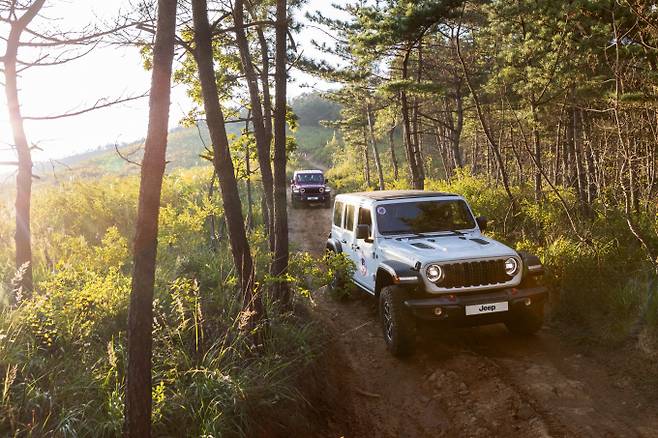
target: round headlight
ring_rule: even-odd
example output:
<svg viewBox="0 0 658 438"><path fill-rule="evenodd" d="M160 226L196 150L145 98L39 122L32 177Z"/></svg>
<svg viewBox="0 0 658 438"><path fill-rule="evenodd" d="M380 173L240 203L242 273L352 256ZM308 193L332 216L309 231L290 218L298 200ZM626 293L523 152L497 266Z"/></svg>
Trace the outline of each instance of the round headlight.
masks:
<svg viewBox="0 0 658 438"><path fill-rule="evenodd" d="M304 193L305 191L304 187L303 189L302 187L300 190L301 193Z"/></svg>
<svg viewBox="0 0 658 438"><path fill-rule="evenodd" d="M515 258L511 257L505 261L504 267L505 271L508 276L513 277L518 273L519 269L519 264L518 262Z"/></svg>
<svg viewBox="0 0 658 438"><path fill-rule="evenodd" d="M445 274L443 269L438 265L432 264L434 265L429 265L426 269L426 273L428 280L434 283L440 283L444 278Z"/></svg>
<svg viewBox="0 0 658 438"><path fill-rule="evenodd" d="M324 192L324 188L320 187L319 189L319 193L323 193Z"/></svg>

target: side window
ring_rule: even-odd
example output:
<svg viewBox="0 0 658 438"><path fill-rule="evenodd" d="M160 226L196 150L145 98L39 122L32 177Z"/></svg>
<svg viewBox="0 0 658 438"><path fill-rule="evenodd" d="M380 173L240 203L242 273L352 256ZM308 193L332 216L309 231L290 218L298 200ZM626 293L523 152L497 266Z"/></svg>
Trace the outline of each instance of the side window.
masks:
<svg viewBox="0 0 658 438"><path fill-rule="evenodd" d="M345 212L346 217L345 218L345 229L348 231L353 231L354 229L354 221L355 211L356 209L354 205L347 205Z"/></svg>
<svg viewBox="0 0 658 438"><path fill-rule="evenodd" d="M359 210L358 223L358 225L367 225L371 227L372 227L372 222L371 213L370 209L361 207Z"/></svg>
<svg viewBox="0 0 658 438"><path fill-rule="evenodd" d="M339 226L337 227L342 227L342 217L344 204L341 202L335 202L334 208L333 221L334 225Z"/></svg>

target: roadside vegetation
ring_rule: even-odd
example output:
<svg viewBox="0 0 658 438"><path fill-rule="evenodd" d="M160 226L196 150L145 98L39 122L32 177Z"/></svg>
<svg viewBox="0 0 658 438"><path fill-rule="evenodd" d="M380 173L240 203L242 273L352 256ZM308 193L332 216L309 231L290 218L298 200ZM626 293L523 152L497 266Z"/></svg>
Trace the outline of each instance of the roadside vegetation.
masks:
<svg viewBox="0 0 658 438"><path fill-rule="evenodd" d="M332 43L316 45L326 56L308 60L291 40L300 25L290 16L302 1L146 1L119 31L103 30L87 42L92 50L112 34L112 44L139 43L153 82L149 131L145 142L90 154L33 185L34 176L47 171L33 164L20 110L16 66L21 32L67 48L60 34L42 33L36 20L46 0L0 4L0 14L12 23L15 51L2 58L11 87L18 179L0 198L0 427L1 436L250 436L280 402L305 403L295 380L321 352L320 333L299 310L312 291L353 269L343 256L294 254L288 240L287 173L294 167L325 167L334 192L414 188L463 194L478 214L489 217L491 235L511 246L538 254L546 267L552 320L587 342L630 351L649 364L658 354L658 50L658 10L642 1L418 1L354 2L343 6L336 21L327 8L306 18L332 36ZM293 67L341 85L333 91L288 99L286 87ZM166 140L171 83L184 87L196 106ZM335 298L344 299L350 291L333 288Z"/></svg>
<svg viewBox="0 0 658 438"><path fill-rule="evenodd" d="M35 194L34 244L41 249L35 256L35 286L39 293L27 300L12 294L11 249L8 243L10 217L3 210L0 255L3 271L3 302L18 299L11 308L4 306L0 318L0 368L3 382L0 405L0 435L120 436L123 419L123 388L125 384L126 332L131 265L129 243L132 238L138 183L137 177L107 177L96 180L85 180L41 189ZM299 400L293 379L314 359L316 333L310 323L266 299L267 324L244 330L246 318L241 307L224 227L219 224L213 237L210 232L210 220L220 224L223 212L216 199L206 196L211 171L207 167L172 173L164 180L154 304L153 435L194 436L246 436L269 409L283 400ZM304 302L311 286L306 278L326 278L313 259L302 258L292 265L290 283L295 291L294 300ZM261 227L249 233L258 267L269 263L266 240ZM262 273L256 282L265 283L270 280ZM256 345L251 340L254 335L260 340Z"/></svg>

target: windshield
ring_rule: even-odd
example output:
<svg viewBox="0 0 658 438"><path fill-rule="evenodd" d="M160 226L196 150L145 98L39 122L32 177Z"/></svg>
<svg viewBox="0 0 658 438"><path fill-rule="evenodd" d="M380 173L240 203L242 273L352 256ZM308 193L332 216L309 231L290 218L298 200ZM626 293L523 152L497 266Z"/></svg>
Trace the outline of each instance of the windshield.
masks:
<svg viewBox="0 0 658 438"><path fill-rule="evenodd" d="M475 222L471 213L466 204L463 200L433 200L424 201L384 204L377 206L376 211L378 230L383 235L412 233L417 234L468 229L475 228Z"/></svg>
<svg viewBox="0 0 658 438"><path fill-rule="evenodd" d="M323 174L319 173L307 173L305 174L298 174L297 177L297 182L302 183L316 183L320 184L324 182L324 179Z"/></svg>

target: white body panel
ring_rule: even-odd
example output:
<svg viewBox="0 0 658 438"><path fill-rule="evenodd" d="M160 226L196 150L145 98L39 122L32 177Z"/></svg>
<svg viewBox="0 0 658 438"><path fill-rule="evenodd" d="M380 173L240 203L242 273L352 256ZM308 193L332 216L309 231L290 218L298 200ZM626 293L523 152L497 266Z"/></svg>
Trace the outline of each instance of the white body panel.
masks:
<svg viewBox="0 0 658 438"><path fill-rule="evenodd" d="M400 197L393 199L373 199L362 194L343 194L336 196L335 202L353 206L356 216L360 207L368 208L372 213L372 243L356 239L355 229L357 221L355 216L351 229L344 229L346 221L343 217L343 228L332 224L332 237L341 244L343 250L355 264L354 282L373 292L375 287L375 275L380 263L388 261L396 261L412 267L420 264L419 272L427 292L436 294L475 291L516 286L521 282L522 270L522 260L512 248L483 235L477 225L471 229L457 230L461 235L450 232L427 233L422 236L412 234L388 235L381 235L377 229L376 208L383 204L439 200L461 200L465 202L463 197L455 195L441 195L439 199L435 194L425 197L416 195L411 198ZM425 272L426 267L431 264L443 264L506 259L513 256L519 264L518 274L503 283L466 287L443 288L427 279Z"/></svg>

